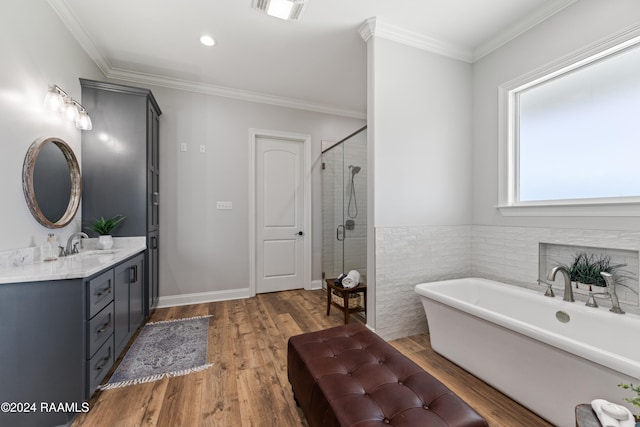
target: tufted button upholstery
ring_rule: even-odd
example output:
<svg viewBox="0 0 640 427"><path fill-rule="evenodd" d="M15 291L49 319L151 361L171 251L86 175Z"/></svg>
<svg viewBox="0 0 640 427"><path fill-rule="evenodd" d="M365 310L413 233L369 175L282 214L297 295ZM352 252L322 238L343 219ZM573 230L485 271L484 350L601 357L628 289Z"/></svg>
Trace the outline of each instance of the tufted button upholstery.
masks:
<svg viewBox="0 0 640 427"><path fill-rule="evenodd" d="M374 333L361 324L353 323L338 327L291 337L288 344L288 375L296 400L304 412L310 427L349 426L365 427L386 426L450 426L487 427L486 421L449 389Z"/></svg>

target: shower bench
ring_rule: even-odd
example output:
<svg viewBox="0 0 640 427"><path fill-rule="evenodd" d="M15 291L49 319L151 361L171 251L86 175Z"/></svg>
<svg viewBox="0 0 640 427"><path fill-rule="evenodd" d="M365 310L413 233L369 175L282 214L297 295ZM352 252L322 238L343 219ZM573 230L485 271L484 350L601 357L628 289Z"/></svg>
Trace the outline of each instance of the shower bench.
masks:
<svg viewBox="0 0 640 427"><path fill-rule="evenodd" d="M448 388L359 322L291 337L288 342L288 376L296 402L302 409L310 427L334 427L390 425L423 426L488 427L486 421L476 412Z"/></svg>

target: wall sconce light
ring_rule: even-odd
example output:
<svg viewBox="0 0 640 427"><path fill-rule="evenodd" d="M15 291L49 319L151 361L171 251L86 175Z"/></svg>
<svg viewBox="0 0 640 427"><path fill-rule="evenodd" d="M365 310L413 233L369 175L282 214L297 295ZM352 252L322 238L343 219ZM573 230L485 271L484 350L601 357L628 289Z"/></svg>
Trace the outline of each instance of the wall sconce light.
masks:
<svg viewBox="0 0 640 427"><path fill-rule="evenodd" d="M54 84L49 86L47 94L44 101L45 107L54 112L61 112L66 119L75 122L75 126L79 129L84 130L92 130L92 122L85 108L78 102L70 97L66 92L56 85Z"/></svg>

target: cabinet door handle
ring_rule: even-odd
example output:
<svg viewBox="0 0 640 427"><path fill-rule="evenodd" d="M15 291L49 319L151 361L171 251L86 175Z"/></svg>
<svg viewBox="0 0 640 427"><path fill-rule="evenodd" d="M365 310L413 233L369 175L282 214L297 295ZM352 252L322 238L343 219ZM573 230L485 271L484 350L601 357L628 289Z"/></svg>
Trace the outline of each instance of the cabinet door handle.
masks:
<svg viewBox="0 0 640 427"><path fill-rule="evenodd" d="M110 320L109 322L105 323L101 328L96 331L96 334L100 334L110 328L112 324Z"/></svg>
<svg viewBox="0 0 640 427"><path fill-rule="evenodd" d="M135 265L130 267L130 282L132 283L136 283L138 280L138 272L137 265Z"/></svg>
<svg viewBox="0 0 640 427"><path fill-rule="evenodd" d="M156 236L152 236L154 237L151 237L151 249L157 249L158 247L158 238Z"/></svg>
<svg viewBox="0 0 640 427"><path fill-rule="evenodd" d="M111 288L110 286L101 290L96 293L96 296L100 297L105 295L111 293Z"/></svg>
<svg viewBox="0 0 640 427"><path fill-rule="evenodd" d="M159 193L157 192L153 192L153 201L152 203L154 206L158 206L159 204Z"/></svg>
<svg viewBox="0 0 640 427"><path fill-rule="evenodd" d="M96 366L96 370L99 371L103 369L111 358L111 349L109 349L109 352L107 356L99 361L99 362Z"/></svg>

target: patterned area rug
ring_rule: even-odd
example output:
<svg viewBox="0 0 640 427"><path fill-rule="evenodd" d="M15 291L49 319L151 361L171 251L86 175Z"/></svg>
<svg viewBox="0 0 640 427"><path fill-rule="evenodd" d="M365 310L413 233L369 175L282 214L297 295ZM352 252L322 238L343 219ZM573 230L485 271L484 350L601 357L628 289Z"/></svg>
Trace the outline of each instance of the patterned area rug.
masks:
<svg viewBox="0 0 640 427"><path fill-rule="evenodd" d="M184 375L209 368L212 364L206 364L208 341L209 316L191 318L157 322L146 324L107 383L98 388L102 390L155 381L168 377Z"/></svg>

